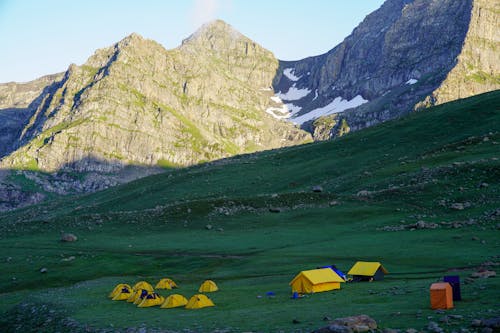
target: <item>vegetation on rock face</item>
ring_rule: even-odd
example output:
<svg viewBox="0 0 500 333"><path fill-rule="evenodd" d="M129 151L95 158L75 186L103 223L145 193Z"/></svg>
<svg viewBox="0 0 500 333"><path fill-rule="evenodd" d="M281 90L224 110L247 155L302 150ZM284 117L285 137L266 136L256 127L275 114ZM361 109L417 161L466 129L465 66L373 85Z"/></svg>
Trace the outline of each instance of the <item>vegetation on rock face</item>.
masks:
<svg viewBox="0 0 500 333"><path fill-rule="evenodd" d="M269 52L221 21L216 21L202 27L177 49L167 50L157 43L132 34L111 47L98 50L81 66L72 65L64 74L38 80L25 85L0 85L1 106L19 105L27 108L19 114L0 112L0 120L7 119L0 137L6 140L0 149L0 168L49 172L56 175L61 172L76 171L88 174L90 178L108 178L108 185L160 171L157 167L186 166L241 154L293 145L313 141L310 135L287 122L277 120L264 112L270 101L270 88L279 61ZM63 176L61 180L41 176L43 190L62 193L94 191L103 188L85 180ZM127 165L137 165L134 177L119 178L118 173ZM22 206L23 202L14 200L10 207ZM26 89L35 89L38 95L25 93ZM0 178L0 189L13 184L3 184Z"/></svg>
<svg viewBox="0 0 500 333"><path fill-rule="evenodd" d="M157 165L160 160L183 166L230 156L239 153L275 148L310 141L309 135L290 124L275 120L263 111L269 103L269 95L261 89L270 86L278 64L273 54L237 32L222 21L216 21L204 26L189 38L177 49L167 51L157 43L133 34L110 48L99 50L82 66L72 65L58 84L57 89L46 92L45 101L35 110L17 143L21 147L2 160L2 167L21 166L35 158L41 170L53 172L66 165L75 164L82 170L92 170L94 166L78 162L90 156L96 160L106 161L109 156L116 156L128 164ZM69 143L76 132L79 139L77 144Z"/></svg>
<svg viewBox="0 0 500 333"><path fill-rule="evenodd" d="M499 89L500 63L497 58L500 47L498 35L500 6L498 2L486 0L438 0L434 1L414 0L387 0L379 9L367 16L361 24L340 44L325 54L296 61L282 61L274 82L275 90L286 92L291 86L312 91L306 97L290 102L302 108L298 115L304 115L313 110L324 107L336 99L350 100L359 95L366 99L366 103L344 112L338 117L346 119L351 130L355 131L382 122L399 117L414 110ZM324 135L320 128L315 139L339 136L340 126L335 126L329 135ZM293 82L283 73L285 69L292 70L299 79ZM302 125L311 132L315 133L314 119Z"/></svg>
<svg viewBox="0 0 500 333"><path fill-rule="evenodd" d="M440 106L334 140L240 156L181 169L175 169L90 195L62 198L0 215L0 287L4 292L0 307L2 328L8 330L20 323L13 318L25 318L31 310L34 316L27 322L64 331L61 316L77 328L121 331L152 328L174 331L309 331L325 326L324 317L335 318L364 313L376 319L380 328L425 329L431 319L448 331L470 328L472 320L500 316L497 305L500 294L498 278L470 278L471 274L481 269L498 270L499 166L498 154L500 111L500 91ZM189 296L195 293L203 279L212 278L221 290L211 295L216 307L197 311L178 309L138 309L129 303L109 301L106 296L117 283L144 280L155 282L164 277L173 278L181 288L175 291ZM382 282L344 284L339 291L315 294L296 300L291 299L288 283L299 271L333 263L346 272L356 260L381 261L390 273ZM445 275L460 275L463 301L442 315L429 308L429 285ZM37 316L46 314L46 301L56 306L51 314L57 321L42 323ZM60 230L76 235L78 242L60 243ZM275 297L266 297L267 291L274 291ZM312 191L320 185L322 192Z"/></svg>

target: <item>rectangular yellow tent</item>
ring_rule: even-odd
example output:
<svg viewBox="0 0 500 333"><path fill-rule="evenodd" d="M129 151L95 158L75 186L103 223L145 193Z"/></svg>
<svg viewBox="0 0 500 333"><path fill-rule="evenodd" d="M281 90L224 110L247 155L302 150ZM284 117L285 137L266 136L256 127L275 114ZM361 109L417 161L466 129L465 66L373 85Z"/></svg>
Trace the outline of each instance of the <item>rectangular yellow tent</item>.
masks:
<svg viewBox="0 0 500 333"><path fill-rule="evenodd" d="M339 275L329 268L325 268L321 269L318 269L303 271L298 274L289 284L292 288L292 292L305 293L311 293L322 292L336 289L340 289L340 283L345 282Z"/></svg>
<svg viewBox="0 0 500 333"><path fill-rule="evenodd" d="M380 262L369 262L357 261L354 265L348 272L347 274L353 276L353 281L361 281L382 280L384 277L384 275L389 273L382 265Z"/></svg>

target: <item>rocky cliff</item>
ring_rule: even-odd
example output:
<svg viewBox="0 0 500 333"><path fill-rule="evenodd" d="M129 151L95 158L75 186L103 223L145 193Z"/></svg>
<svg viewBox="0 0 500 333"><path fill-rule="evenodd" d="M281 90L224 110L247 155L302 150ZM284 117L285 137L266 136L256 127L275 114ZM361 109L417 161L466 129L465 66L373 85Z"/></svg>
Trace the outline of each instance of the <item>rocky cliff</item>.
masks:
<svg viewBox="0 0 500 333"><path fill-rule="evenodd" d="M154 41L132 34L111 47L99 50L81 66L71 65L65 73L45 78L25 84L0 85L0 118L9 120L4 126L0 166L4 169L31 170L23 175L50 192L69 193L73 190L82 192L105 188L123 179L115 175L122 173L126 166L135 166L136 177L158 171L159 167L178 167L228 157L232 155L282 147L312 141L310 134L285 121L277 120L265 112L271 102L272 82L279 65L272 53L241 34L222 21L214 21L202 27L175 49L167 50ZM48 172L59 177L37 174L32 171ZM90 181L82 175L92 173ZM69 177L76 171L76 177Z"/></svg>
<svg viewBox="0 0 500 333"><path fill-rule="evenodd" d="M276 118L286 118L315 134L315 139L325 139L338 136L351 130L356 130L397 117L420 108L500 88L499 52L500 6L499 1L477 0L387 0L379 9L371 14L340 44L326 54L297 61L282 61L273 85L277 92L275 109L271 110ZM326 116L324 120L317 120Z"/></svg>
<svg viewBox="0 0 500 333"><path fill-rule="evenodd" d="M186 40L179 48L168 51L157 43L134 33L110 48L99 50L82 66L72 65L60 80L40 96L42 101L23 128L16 142L18 149L2 160L2 168L24 168L28 165L35 169L52 172L67 167L80 171L113 171L127 164L169 166L183 166L249 152L306 142L309 138L306 133L285 122L275 120L264 112L269 103L270 87L279 63L272 54L236 31L220 20L206 25Z"/></svg>

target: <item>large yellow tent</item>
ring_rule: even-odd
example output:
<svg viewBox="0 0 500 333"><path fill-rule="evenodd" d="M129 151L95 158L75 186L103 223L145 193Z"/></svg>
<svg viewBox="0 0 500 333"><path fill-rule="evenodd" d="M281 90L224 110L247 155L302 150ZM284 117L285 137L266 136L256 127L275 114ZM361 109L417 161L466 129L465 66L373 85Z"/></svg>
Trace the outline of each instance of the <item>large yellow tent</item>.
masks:
<svg viewBox="0 0 500 333"><path fill-rule="evenodd" d="M122 283L116 285L112 292L108 295L109 298L113 298L115 296L119 293L120 293L122 289L126 287L127 288L130 290L132 289L130 285Z"/></svg>
<svg viewBox="0 0 500 333"><path fill-rule="evenodd" d="M112 299L113 300L126 300L133 294L133 290L125 286L117 293L116 293Z"/></svg>
<svg viewBox="0 0 500 333"><path fill-rule="evenodd" d="M214 281L210 280L205 280L201 285L199 289L199 292L214 292L218 290L218 288Z"/></svg>
<svg viewBox="0 0 500 333"><path fill-rule="evenodd" d="M176 283L172 280L168 278L163 278L165 279L162 279L156 284L155 288L158 289L171 289L176 288L178 287Z"/></svg>
<svg viewBox="0 0 500 333"><path fill-rule="evenodd" d="M347 274L353 276L353 281L363 281L382 280L384 277L384 275L389 273L382 265L380 262L371 262L357 261L354 265L348 272Z"/></svg>
<svg viewBox="0 0 500 333"><path fill-rule="evenodd" d="M150 307L160 305L165 301L164 297L154 292L152 293L147 294L147 296L143 298L142 303L141 301L138 305L138 307Z"/></svg>
<svg viewBox="0 0 500 333"><path fill-rule="evenodd" d="M188 303L188 301L183 295L177 294L171 294L166 298L164 302L161 306L161 308L173 308L177 307L184 306Z"/></svg>
<svg viewBox="0 0 500 333"><path fill-rule="evenodd" d="M213 306L216 305L205 295L201 294L197 294L193 296L192 296L188 302L185 308L188 309L196 309Z"/></svg>
<svg viewBox="0 0 500 333"><path fill-rule="evenodd" d="M153 292L154 290L152 286L148 282L144 281L138 281L133 287L134 290L136 291L142 289L146 290L150 292Z"/></svg>
<svg viewBox="0 0 500 333"><path fill-rule="evenodd" d="M322 292L336 289L340 289L340 283L346 282L335 272L329 268L325 268L321 269L318 269L303 271L298 274L289 284L292 288L292 292L305 293L311 293Z"/></svg>

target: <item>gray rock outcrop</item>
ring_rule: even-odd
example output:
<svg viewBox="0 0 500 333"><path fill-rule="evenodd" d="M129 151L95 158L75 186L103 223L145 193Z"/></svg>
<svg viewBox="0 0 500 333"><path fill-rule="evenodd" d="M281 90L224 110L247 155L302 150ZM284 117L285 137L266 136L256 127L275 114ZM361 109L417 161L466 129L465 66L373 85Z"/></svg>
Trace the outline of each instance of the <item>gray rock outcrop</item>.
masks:
<svg viewBox="0 0 500 333"><path fill-rule="evenodd" d="M282 61L274 83L275 90L293 113L290 119L312 133L317 141L341 135L353 130L358 130L430 106L494 90L500 89L500 64L499 60L500 36L500 5L499 1L477 0L438 0L434 1L420 0L387 0L379 9L371 14L340 44L325 54L296 61ZM329 114L331 118L321 121L321 117ZM298 90L303 94L289 94Z"/></svg>

